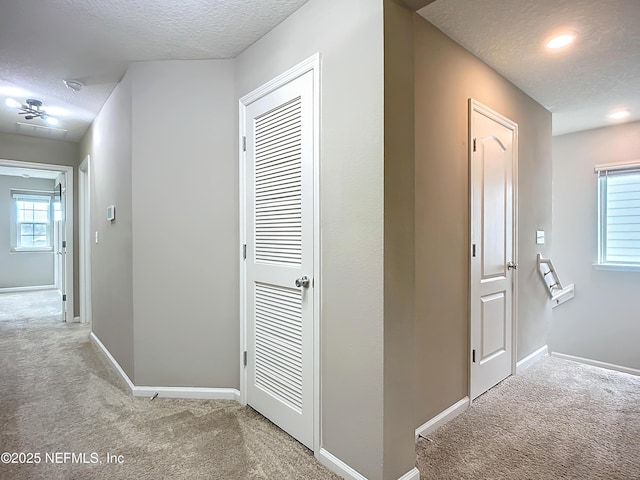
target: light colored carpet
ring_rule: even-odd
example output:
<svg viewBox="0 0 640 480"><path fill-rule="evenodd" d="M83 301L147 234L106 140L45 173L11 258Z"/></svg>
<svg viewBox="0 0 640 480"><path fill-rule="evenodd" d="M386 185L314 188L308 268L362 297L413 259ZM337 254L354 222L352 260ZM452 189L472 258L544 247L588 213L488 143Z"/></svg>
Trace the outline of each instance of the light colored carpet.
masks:
<svg viewBox="0 0 640 480"><path fill-rule="evenodd" d="M438 430L426 440L421 438L417 447L417 464L423 480L456 480L519 479L538 480L571 479L640 480L640 377L593 367L551 357L545 357L520 375L509 378L477 399L467 411Z"/></svg>
<svg viewBox="0 0 640 480"><path fill-rule="evenodd" d="M61 304L60 293L56 290L37 290L39 291L3 293L0 293L0 321L9 321L36 322L43 318L45 322L49 321L50 317L57 316L56 320L61 322Z"/></svg>
<svg viewBox="0 0 640 480"><path fill-rule="evenodd" d="M88 340L89 327L79 324L64 324L53 316L30 321L24 319L0 321L0 452L27 452L41 454L40 464L0 464L0 479L88 479L307 479L314 480L338 478L316 461L312 453L253 410L230 401L209 401L135 398L130 395L103 356ZM62 457L50 457L58 463L47 462L46 453L62 455L66 453L85 454L81 464ZM106 463L107 453L122 456L123 464ZM94 453L102 463L92 464Z"/></svg>

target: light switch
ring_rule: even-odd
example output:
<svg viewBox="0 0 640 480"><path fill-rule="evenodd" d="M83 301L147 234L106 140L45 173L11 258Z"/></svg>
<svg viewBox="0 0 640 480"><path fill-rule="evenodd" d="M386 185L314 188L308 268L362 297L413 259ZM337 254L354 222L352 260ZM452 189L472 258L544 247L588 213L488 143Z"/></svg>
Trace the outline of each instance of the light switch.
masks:
<svg viewBox="0 0 640 480"><path fill-rule="evenodd" d="M537 230L536 233L536 244L540 245L545 244L545 232L542 230Z"/></svg>

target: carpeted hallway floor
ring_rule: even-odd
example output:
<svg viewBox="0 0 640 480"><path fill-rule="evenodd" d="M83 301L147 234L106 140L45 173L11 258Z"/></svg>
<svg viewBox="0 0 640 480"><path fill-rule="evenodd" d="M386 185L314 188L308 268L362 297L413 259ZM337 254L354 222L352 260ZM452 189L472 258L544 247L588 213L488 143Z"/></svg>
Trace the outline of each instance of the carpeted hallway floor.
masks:
<svg viewBox="0 0 640 480"><path fill-rule="evenodd" d="M21 315L14 319L8 312L9 299L0 295L0 304L3 314L0 318L0 452L40 453L40 464L0 464L0 480L43 479L155 479L338 479L335 475L317 462L312 453L253 410L231 401L213 401L133 398L102 355L88 340L89 329L86 325L61 323L57 315L47 316L47 308L40 304L40 316L29 317ZM84 454L80 464L64 457L64 452ZM114 456L123 463L107 463L106 454ZM47 453L58 457L45 458ZM94 459L103 463L93 464Z"/></svg>
<svg viewBox="0 0 640 480"><path fill-rule="evenodd" d="M640 480L640 377L563 360L553 357L545 357L521 374L509 378L477 399L469 409L425 439L420 439L417 446L417 465L423 480L554 480L559 479L592 480Z"/></svg>
<svg viewBox="0 0 640 480"><path fill-rule="evenodd" d="M61 479L85 480L100 479L220 479L229 480L260 479L338 479L316 461L311 452L254 411L235 402L133 398L100 352L89 342L87 325L61 323L54 307L58 299L36 291L31 297L0 293L0 452L40 453L39 464L0 464L0 480ZM417 464L423 480L546 480L565 479L640 480L640 377L547 357L517 376L511 377L476 400L471 408L417 445ZM35 456L15 459L37 461Z"/></svg>

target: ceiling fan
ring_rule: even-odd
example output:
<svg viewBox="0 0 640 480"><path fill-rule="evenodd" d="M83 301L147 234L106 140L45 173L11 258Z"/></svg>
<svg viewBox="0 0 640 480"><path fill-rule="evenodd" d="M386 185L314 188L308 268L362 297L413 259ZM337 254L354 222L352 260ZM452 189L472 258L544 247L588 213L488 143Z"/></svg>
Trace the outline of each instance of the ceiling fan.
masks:
<svg viewBox="0 0 640 480"><path fill-rule="evenodd" d="M42 109L42 103L40 100L32 99L26 99L25 103L22 104L12 98L8 98L5 103L10 107L19 109L18 115L24 115L25 120L32 120L38 118L40 118L50 125L56 125L59 123L58 119L49 115L46 111Z"/></svg>

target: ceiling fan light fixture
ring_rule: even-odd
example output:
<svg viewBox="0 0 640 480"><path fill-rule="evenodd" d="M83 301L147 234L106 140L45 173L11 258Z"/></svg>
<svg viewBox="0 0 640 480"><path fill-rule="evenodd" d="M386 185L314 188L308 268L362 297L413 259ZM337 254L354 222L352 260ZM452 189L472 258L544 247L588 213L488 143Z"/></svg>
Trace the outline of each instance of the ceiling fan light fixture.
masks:
<svg viewBox="0 0 640 480"><path fill-rule="evenodd" d="M84 86L85 85L81 82L77 80L67 79L66 78L63 82L67 88L75 92L77 92L81 90Z"/></svg>
<svg viewBox="0 0 640 480"><path fill-rule="evenodd" d="M555 36L548 40L546 44L547 48L555 50L563 48L567 46L572 43L575 39L577 35L572 32L567 32Z"/></svg>
<svg viewBox="0 0 640 480"><path fill-rule="evenodd" d="M608 118L615 120L619 120L627 117L630 115L630 111L627 109L620 109L622 110L618 110L611 112L608 116Z"/></svg>
<svg viewBox="0 0 640 480"><path fill-rule="evenodd" d="M43 101L29 98L22 104L12 98L7 98L5 101L6 105L12 108L16 108L18 111L18 115L24 115L24 120L33 120L39 118L46 122L48 124L53 126L58 124L59 120L55 117L50 116L47 111L42 109Z"/></svg>

